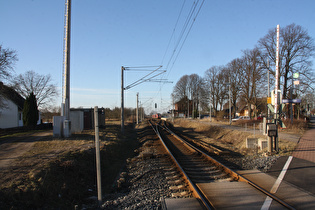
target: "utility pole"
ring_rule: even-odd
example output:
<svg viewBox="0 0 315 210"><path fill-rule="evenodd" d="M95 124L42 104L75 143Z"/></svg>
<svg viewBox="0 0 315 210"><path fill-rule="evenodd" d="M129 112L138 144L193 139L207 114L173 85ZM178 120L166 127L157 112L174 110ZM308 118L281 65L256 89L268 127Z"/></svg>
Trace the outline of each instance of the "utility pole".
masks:
<svg viewBox="0 0 315 210"><path fill-rule="evenodd" d="M201 115L200 106L201 108L200 100L200 96L198 93L198 107L199 115L199 119L201 119Z"/></svg>
<svg viewBox="0 0 315 210"><path fill-rule="evenodd" d="M65 24L64 41L64 76L63 74L64 79L63 94L62 115L64 118L63 127L63 136L68 138L71 134L70 121L70 44L71 24L71 0L66 0Z"/></svg>
<svg viewBox="0 0 315 210"><path fill-rule="evenodd" d="M174 95L172 92L172 100L173 104L172 115L172 121L174 124L175 112L175 106L174 99Z"/></svg>
<svg viewBox="0 0 315 210"><path fill-rule="evenodd" d="M125 69L122 65L121 70L121 133L124 133L124 71Z"/></svg>
<svg viewBox="0 0 315 210"><path fill-rule="evenodd" d="M101 181L101 170L100 155L100 151L99 134L99 129L98 112L98 106L95 106L94 109L94 117L95 135L95 141L96 159L97 179L97 183L98 199L98 205L101 206L102 202L102 198Z"/></svg>
<svg viewBox="0 0 315 210"><path fill-rule="evenodd" d="M268 76L268 92L267 95L269 99L270 97L270 78L269 63L269 58L267 58L267 62ZM268 108L267 120L269 124L270 113L270 109Z"/></svg>
<svg viewBox="0 0 315 210"><path fill-rule="evenodd" d="M211 104L211 90L209 94L209 98L210 104L209 103L210 107L210 109L209 116L210 114L209 118L210 116L210 122L212 122L212 112L211 107L212 109Z"/></svg>
<svg viewBox="0 0 315 210"><path fill-rule="evenodd" d="M195 115L195 92L193 92L192 97L192 114L191 112L192 116L192 119L194 119Z"/></svg>
<svg viewBox="0 0 315 210"><path fill-rule="evenodd" d="M141 101L139 101L140 105L140 111L139 109L140 114L139 112L140 118L140 122L144 121L143 120L142 115L143 114Z"/></svg>
<svg viewBox="0 0 315 210"><path fill-rule="evenodd" d="M230 126L232 121L231 120L231 87L230 76L229 78L229 122Z"/></svg>
<svg viewBox="0 0 315 210"><path fill-rule="evenodd" d="M187 96L187 118L189 118L189 102L188 93Z"/></svg>
<svg viewBox="0 0 315 210"><path fill-rule="evenodd" d="M277 35L276 52L276 67L275 72L276 70L275 87L275 101L274 111L275 117L274 115L275 123L278 124L277 119L278 121L278 96L279 80L279 37L280 25L277 25Z"/></svg>
<svg viewBox="0 0 315 210"><path fill-rule="evenodd" d="M158 70L163 67L161 66L152 66L134 67L126 67L122 66L121 69L121 132L124 133L124 90L127 90L140 84L144 82L148 82L153 81L152 79L166 72L166 70ZM154 70L148 70L151 72L140 79L125 87L124 86L124 71L127 70L137 69L146 68L151 68L156 67L158 67ZM168 81L163 81L166 82Z"/></svg>
<svg viewBox="0 0 315 210"><path fill-rule="evenodd" d="M136 123L138 126L139 120L139 109L138 105L139 99L138 101L139 93L137 93L137 95L136 99L137 97L136 101L137 99L136 106L137 106L136 113Z"/></svg>
<svg viewBox="0 0 315 210"><path fill-rule="evenodd" d="M276 79L275 88L275 105L274 110L275 118L274 116L276 127L276 129L278 129L277 127L279 119L278 112L278 98L279 80L279 45L280 29L280 25L277 25L277 35L276 52L276 76L275 81ZM279 147L278 142L278 138L277 134L274 138L274 147L277 152Z"/></svg>

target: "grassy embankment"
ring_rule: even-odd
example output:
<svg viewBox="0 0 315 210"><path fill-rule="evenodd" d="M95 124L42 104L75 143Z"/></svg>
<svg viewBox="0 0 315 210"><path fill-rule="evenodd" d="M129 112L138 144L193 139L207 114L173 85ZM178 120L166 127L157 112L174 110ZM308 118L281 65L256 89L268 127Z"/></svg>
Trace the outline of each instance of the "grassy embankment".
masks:
<svg viewBox="0 0 315 210"><path fill-rule="evenodd" d="M265 136L259 133L259 123L256 121L246 121L234 123L232 124L241 127L245 127L245 123L247 123L247 127L252 128L254 124L257 130L256 135L240 130L234 130L217 126L211 126L207 123L202 123L206 120L197 121L199 120L194 120L176 119L175 122L175 127L181 128L185 128L187 133L197 133L209 139L210 142L216 144L221 147L225 147L226 148L244 155L249 155L253 153L257 153L257 151L251 151L245 147L246 142L246 138L266 138ZM286 121L287 128L278 132L298 134L302 135L307 129L307 122L301 120L299 121L295 121L292 126L289 121ZM284 139L280 139L279 146L279 155L290 155L295 148L296 147L296 143L288 141ZM217 123L228 124L227 122L215 122ZM266 149L260 152L263 153L267 151Z"/></svg>
<svg viewBox="0 0 315 210"><path fill-rule="evenodd" d="M73 209L75 205L90 204L97 203L90 197L97 196L96 187L96 168L95 164L94 133L94 129L80 134L75 134L66 139L56 139L52 137L48 137L35 143L33 147L16 161L12 165L11 167L0 172L0 205L4 209L54 208L69 209ZM107 122L106 128L100 130L102 181L103 194L110 191L116 177L120 170L124 165L127 158L134 155L134 149L139 146L135 129L128 125L125 130L125 135L121 135L119 122Z"/></svg>

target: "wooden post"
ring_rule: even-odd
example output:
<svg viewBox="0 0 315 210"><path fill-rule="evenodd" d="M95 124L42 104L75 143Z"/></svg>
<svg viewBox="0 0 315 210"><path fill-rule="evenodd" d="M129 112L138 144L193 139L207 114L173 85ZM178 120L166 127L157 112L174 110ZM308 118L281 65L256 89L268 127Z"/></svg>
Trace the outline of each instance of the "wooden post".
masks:
<svg viewBox="0 0 315 210"><path fill-rule="evenodd" d="M95 128L95 141L96 159L97 177L97 181L98 199L98 205L101 206L102 200L101 183L101 173L100 156L100 150L99 135L99 131L98 114L98 106L95 106L94 109Z"/></svg>

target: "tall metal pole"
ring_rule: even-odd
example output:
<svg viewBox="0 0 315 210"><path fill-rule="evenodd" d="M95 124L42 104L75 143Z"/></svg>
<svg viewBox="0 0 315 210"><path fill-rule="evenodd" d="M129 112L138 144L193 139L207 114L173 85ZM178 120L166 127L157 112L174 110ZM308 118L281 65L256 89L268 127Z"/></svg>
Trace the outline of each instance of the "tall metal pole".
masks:
<svg viewBox="0 0 315 210"><path fill-rule="evenodd" d="M196 118L195 117L195 104L194 95L192 98L192 119Z"/></svg>
<svg viewBox="0 0 315 210"><path fill-rule="evenodd" d="M69 115L70 99L70 44L71 24L71 0L66 0L66 5L65 24L65 32L64 43L65 41L64 50L64 81L63 94L64 92L63 99L64 107L63 111L62 116L65 116L65 119L68 120L70 119Z"/></svg>
<svg viewBox="0 0 315 210"><path fill-rule="evenodd" d="M231 120L231 87L230 76L229 78L229 122L230 126L232 121Z"/></svg>
<svg viewBox="0 0 315 210"><path fill-rule="evenodd" d="M172 109L172 121L174 124L175 112L175 108L174 99L174 95L172 92L172 106L173 104Z"/></svg>
<svg viewBox="0 0 315 210"><path fill-rule="evenodd" d="M268 90L267 95L269 99L270 97L270 78L269 63L269 58L267 58L267 62L268 76ZM270 113L270 109L268 108L267 120L269 124Z"/></svg>
<svg viewBox="0 0 315 210"><path fill-rule="evenodd" d="M211 90L209 94L210 98L209 96L210 101L209 99L210 103L210 114L209 112L210 118L210 122L212 122L212 112L211 107L212 109L211 104Z"/></svg>
<svg viewBox="0 0 315 210"><path fill-rule="evenodd" d="M189 92L187 94L187 118L189 118L189 104L190 104L188 95L190 91ZM190 90L190 88L188 89Z"/></svg>
<svg viewBox="0 0 315 210"><path fill-rule="evenodd" d="M71 0L66 0L65 24L64 41L64 68L63 73L64 71L63 80L64 78L63 84L64 82L63 89L63 94L62 111L61 115L64 116L63 127L63 136L68 138L71 134L70 117L70 51L71 19Z"/></svg>
<svg viewBox="0 0 315 210"><path fill-rule="evenodd" d="M140 122L143 122L144 117L142 116L144 116L144 112L141 101L139 102L140 104Z"/></svg>
<svg viewBox="0 0 315 210"><path fill-rule="evenodd" d="M136 106L137 106L136 113L136 123L138 126L139 120L139 106L138 105L139 101L138 96L139 98L139 93L137 93L136 101L137 99Z"/></svg>
<svg viewBox="0 0 315 210"><path fill-rule="evenodd" d="M197 106L199 114L199 119L201 119L200 105L200 96L198 92L198 108Z"/></svg>
<svg viewBox="0 0 315 210"><path fill-rule="evenodd" d="M122 65L121 70L121 132L124 133L124 68Z"/></svg>
<svg viewBox="0 0 315 210"><path fill-rule="evenodd" d="M276 122L275 122L277 125L278 113L278 96L279 80L279 37L280 25L277 25L277 35L276 52L276 67L275 72L276 70L275 87L275 101L274 114L275 114L274 118Z"/></svg>
<svg viewBox="0 0 315 210"><path fill-rule="evenodd" d="M275 94L275 106L274 111L275 117L275 123L277 126L279 117L278 114L278 98L279 80L279 45L280 29L280 25L277 25L277 35L276 52L276 77ZM277 152L278 150L278 136L275 136L274 139L274 147Z"/></svg>
<svg viewBox="0 0 315 210"><path fill-rule="evenodd" d="M290 103L290 116L291 124L293 124L293 103ZM291 94L291 99L293 99L293 83L294 85L293 80L293 71L292 73L292 81L290 93L291 93L290 96Z"/></svg>

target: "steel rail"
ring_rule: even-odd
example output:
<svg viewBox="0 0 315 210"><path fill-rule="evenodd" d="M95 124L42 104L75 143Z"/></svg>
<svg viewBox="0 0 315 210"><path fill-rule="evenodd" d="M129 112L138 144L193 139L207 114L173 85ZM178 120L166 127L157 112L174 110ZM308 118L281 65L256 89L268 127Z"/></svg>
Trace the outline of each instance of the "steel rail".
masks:
<svg viewBox="0 0 315 210"><path fill-rule="evenodd" d="M183 139L176 134L172 131L166 126L164 124L163 129L164 129L176 138L189 146L194 149L205 157L210 161L212 162L217 166L221 168L228 174L229 174L236 179L235 180L248 183L249 184L266 195L268 196L282 205L287 208L292 210L296 209L289 204L279 198L275 195L262 188L256 184L239 174L213 158L188 142Z"/></svg>
<svg viewBox="0 0 315 210"><path fill-rule="evenodd" d="M174 156L165 143L158 129L158 128L159 125L157 124L155 129L154 126L150 120L149 122L152 128L155 132L159 138L162 144L166 150L169 154L171 158L179 170L183 177L186 182L189 186L192 191L194 196L201 201L205 208L211 210L213 207L210 206L207 200L200 191L199 189L191 180L180 165Z"/></svg>

